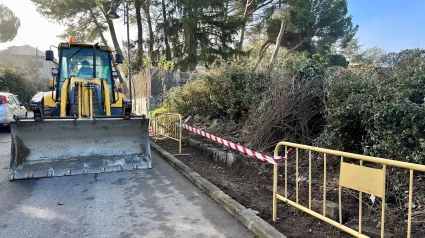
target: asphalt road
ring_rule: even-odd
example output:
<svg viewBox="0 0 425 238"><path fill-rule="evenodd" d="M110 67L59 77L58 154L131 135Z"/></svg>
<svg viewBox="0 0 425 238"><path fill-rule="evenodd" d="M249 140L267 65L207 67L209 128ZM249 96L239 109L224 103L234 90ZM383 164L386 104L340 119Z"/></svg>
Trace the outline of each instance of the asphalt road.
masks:
<svg viewBox="0 0 425 238"><path fill-rule="evenodd" d="M133 171L108 173L14 181L8 181L8 174L10 147L10 134L0 131L0 237L16 238L37 237L47 238L53 237L155 237L255 237L250 231L156 154L152 151L153 163L153 169Z"/></svg>

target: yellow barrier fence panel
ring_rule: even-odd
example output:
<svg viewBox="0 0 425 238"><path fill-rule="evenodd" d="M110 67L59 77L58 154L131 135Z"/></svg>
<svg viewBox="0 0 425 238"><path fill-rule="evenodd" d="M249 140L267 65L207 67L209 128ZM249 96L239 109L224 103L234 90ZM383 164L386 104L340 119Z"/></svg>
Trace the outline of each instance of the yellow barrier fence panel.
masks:
<svg viewBox="0 0 425 238"><path fill-rule="evenodd" d="M180 114L174 113L169 113L159 112L155 114L154 118L153 129L155 138L155 142L157 138L157 134L171 139L179 142L179 155L181 155L182 137L182 127L181 129L182 121L182 117Z"/></svg>
<svg viewBox="0 0 425 238"><path fill-rule="evenodd" d="M285 158L289 151L295 148L295 152L292 156L292 160L285 159L284 164L284 174L282 178L284 181L284 195L278 194L278 168L279 164L274 164L273 187L273 213L272 217L273 221L277 221L277 200L282 201L338 228L356 237L368 237L362 234L363 202L363 194L370 194L375 196L381 198L381 218L380 223L381 237L384 237L386 201L386 185L387 167L390 166L402 169L408 169L410 173L407 202L407 237L411 236L413 200L413 192L414 172L425 172L425 166L423 165L375 157L367 156L322 148L287 142L280 142L276 145L273 156L278 157L280 148L284 146ZM328 185L326 171L327 173L327 162L334 165L334 158L337 156L341 157L338 159L339 165L338 198L339 218L335 221L326 216L326 195ZM342 187L358 191L359 206L358 231L346 226L342 222ZM323 205L322 214L312 210L311 200L312 200L311 192L312 174L312 152L321 154L321 158L323 161L323 169L322 173L323 179L320 189L323 194ZM302 158L308 153L308 167L307 171L302 173L308 173L308 203L304 206L300 204L299 189L300 176L302 171L298 167L306 164ZM295 201L290 200L288 196L288 163L292 163L296 179L293 185ZM370 167L365 166L365 161L374 163L373 167ZM377 165L382 167L382 169L374 168ZM355 159L358 162L352 163ZM304 153L302 157L300 153Z"/></svg>

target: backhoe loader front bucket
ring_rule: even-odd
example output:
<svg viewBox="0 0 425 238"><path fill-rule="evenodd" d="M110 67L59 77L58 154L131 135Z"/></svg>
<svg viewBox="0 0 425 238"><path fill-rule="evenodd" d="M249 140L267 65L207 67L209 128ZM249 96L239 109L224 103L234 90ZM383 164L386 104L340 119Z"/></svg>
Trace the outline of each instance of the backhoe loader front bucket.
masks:
<svg viewBox="0 0 425 238"><path fill-rule="evenodd" d="M11 124L11 131L12 143L9 175L11 180L72 175L151 168L151 157L148 131L149 119L141 118L133 118L126 120L119 118L98 118L94 119L44 119L41 123L30 119L19 119Z"/></svg>

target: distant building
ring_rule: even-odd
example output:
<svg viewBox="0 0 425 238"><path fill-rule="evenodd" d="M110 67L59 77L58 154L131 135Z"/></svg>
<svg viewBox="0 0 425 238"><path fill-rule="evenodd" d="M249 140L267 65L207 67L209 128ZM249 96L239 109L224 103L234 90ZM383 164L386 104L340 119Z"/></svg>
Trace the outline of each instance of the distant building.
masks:
<svg viewBox="0 0 425 238"><path fill-rule="evenodd" d="M39 71L33 76L42 79L50 79L51 77L52 62L48 61L45 61L45 53L29 45L25 45L21 46L11 46L4 50L0 50L0 67L24 68L29 69L36 69Z"/></svg>

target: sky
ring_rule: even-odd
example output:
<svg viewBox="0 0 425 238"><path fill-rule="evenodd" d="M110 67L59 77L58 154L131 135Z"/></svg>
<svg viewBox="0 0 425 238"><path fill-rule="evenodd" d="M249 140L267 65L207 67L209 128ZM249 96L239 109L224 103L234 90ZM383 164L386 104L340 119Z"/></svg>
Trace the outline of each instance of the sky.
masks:
<svg viewBox="0 0 425 238"><path fill-rule="evenodd" d="M359 25L359 29L356 36L364 48L378 47L388 52L397 52L404 49L421 48L425 48L425 0L348 0L348 10L353 19L353 23Z"/></svg>
<svg viewBox="0 0 425 238"><path fill-rule="evenodd" d="M0 43L0 50L7 49L7 47L11 46L30 45L37 48L42 51L49 50L51 45L56 47L59 43L65 41L57 37L57 36L63 33L66 27L57 23L51 22L45 18L36 11L36 6L29 0L0 0L0 4L7 6L21 21L21 25L18 31L17 37L13 41L5 43ZM120 42L127 39L127 29L123 22L123 12L117 11L121 18L114 21L118 40ZM137 34L135 30L131 30L130 33L130 38L135 39ZM109 34L105 34L107 39L110 43L108 44L113 45Z"/></svg>
<svg viewBox="0 0 425 238"><path fill-rule="evenodd" d="M397 52L404 49L419 48L425 48L425 33L424 29L425 21L425 0L348 0L348 9L349 13L353 18L353 23L359 25L359 29L356 35L359 39L360 44L363 45L363 49L377 47L389 52ZM12 41L7 43L0 43L0 50L5 49L10 46L28 44L43 51L49 49L51 45L57 46L62 40L56 37L64 32L65 27L56 23L49 22L44 17L37 13L35 5L29 0L0 0L0 3L10 8L21 21L21 26L19 29L17 37ZM117 32L119 42L127 39L126 31L126 27L123 23L121 17L115 25ZM135 39L136 33L134 29L130 33L130 38ZM123 13L118 12L122 17Z"/></svg>

